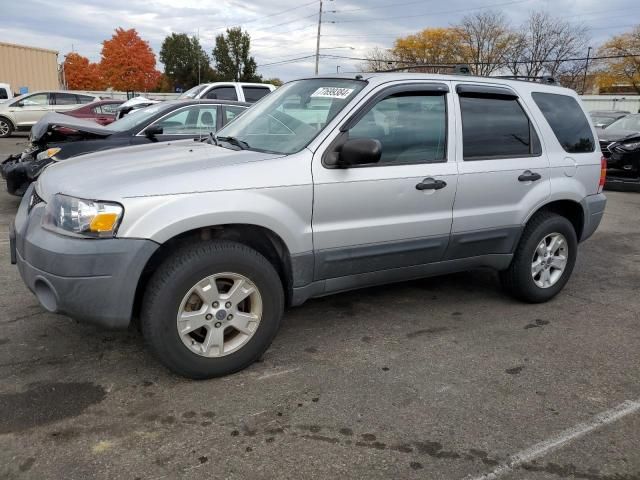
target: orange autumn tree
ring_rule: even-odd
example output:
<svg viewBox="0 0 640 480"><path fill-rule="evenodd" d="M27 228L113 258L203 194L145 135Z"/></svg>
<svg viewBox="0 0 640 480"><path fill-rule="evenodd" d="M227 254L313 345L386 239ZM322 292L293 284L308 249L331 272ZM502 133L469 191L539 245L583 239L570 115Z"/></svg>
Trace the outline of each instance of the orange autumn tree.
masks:
<svg viewBox="0 0 640 480"><path fill-rule="evenodd" d="M155 55L147 42L141 39L135 29L124 30L123 28L117 28L111 39L104 41L101 56L100 69L106 85L116 90L125 91L133 90L140 91L148 91L156 88L160 80L161 74L156 68L156 59Z"/></svg>
<svg viewBox="0 0 640 480"><path fill-rule="evenodd" d="M103 86L98 64L89 62L89 59L74 52L70 52L65 57L63 64L65 79L67 87L72 90L101 90Z"/></svg>
<svg viewBox="0 0 640 480"><path fill-rule="evenodd" d="M455 28L426 28L420 32L396 39L394 46L391 50L393 57L399 61L411 65L438 64L460 63L464 49L464 46L459 33Z"/></svg>

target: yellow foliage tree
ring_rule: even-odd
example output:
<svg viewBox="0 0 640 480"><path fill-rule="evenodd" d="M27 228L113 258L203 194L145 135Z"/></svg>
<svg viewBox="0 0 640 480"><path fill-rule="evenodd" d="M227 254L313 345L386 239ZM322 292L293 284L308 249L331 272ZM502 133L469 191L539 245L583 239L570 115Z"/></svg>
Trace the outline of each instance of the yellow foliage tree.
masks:
<svg viewBox="0 0 640 480"><path fill-rule="evenodd" d="M458 63L462 62L461 52L463 51L461 39L458 31L454 28L427 28L417 33L403 37L398 38L395 42L391 52L394 58L408 65L437 64L445 64ZM431 71L435 69L424 69L427 71Z"/></svg>
<svg viewBox="0 0 640 480"><path fill-rule="evenodd" d="M631 85L636 92L640 95L640 25L638 25L630 32L615 36L601 47L598 53L599 56L621 56L621 58L614 58L603 60L604 67L598 76L598 83L600 87L609 88L622 85Z"/></svg>

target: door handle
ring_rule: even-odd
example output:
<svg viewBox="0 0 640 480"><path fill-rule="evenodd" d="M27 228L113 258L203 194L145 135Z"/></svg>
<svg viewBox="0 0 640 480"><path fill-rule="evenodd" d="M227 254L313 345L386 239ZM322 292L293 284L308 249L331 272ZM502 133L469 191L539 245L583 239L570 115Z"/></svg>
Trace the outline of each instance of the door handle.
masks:
<svg viewBox="0 0 640 480"><path fill-rule="evenodd" d="M537 173L533 172L529 170L525 170L518 178L519 182L536 181L540 179L541 179L541 175Z"/></svg>
<svg viewBox="0 0 640 480"><path fill-rule="evenodd" d="M447 185L445 181L435 179L431 177L427 177L421 182L416 185L416 189L421 191L424 190L438 190L443 188Z"/></svg>

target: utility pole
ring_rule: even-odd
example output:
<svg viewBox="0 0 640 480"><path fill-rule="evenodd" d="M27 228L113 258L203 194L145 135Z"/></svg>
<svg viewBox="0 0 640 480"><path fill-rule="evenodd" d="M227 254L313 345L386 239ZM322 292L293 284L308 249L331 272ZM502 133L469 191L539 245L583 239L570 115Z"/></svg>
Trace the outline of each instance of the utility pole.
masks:
<svg viewBox="0 0 640 480"><path fill-rule="evenodd" d="M321 34L322 14L323 0L320 0L319 5L319 16L318 20L317 41L315 61L315 75L318 75L319 69L319 62L320 40Z"/></svg>
<svg viewBox="0 0 640 480"><path fill-rule="evenodd" d="M590 53L592 49L592 47L588 47L588 51L586 59L584 75L583 80L582 91L582 95L584 95L585 94L585 90L586 82L588 71L588 66L590 57Z"/></svg>

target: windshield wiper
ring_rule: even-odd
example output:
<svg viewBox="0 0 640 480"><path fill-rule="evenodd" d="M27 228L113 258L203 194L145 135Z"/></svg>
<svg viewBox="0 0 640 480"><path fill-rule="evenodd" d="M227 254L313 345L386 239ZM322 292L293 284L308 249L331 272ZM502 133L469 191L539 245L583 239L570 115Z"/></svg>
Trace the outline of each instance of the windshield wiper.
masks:
<svg viewBox="0 0 640 480"><path fill-rule="evenodd" d="M223 137L213 136L218 145L220 141L228 143L237 147L242 150L251 149L248 143L235 137L231 136L221 136Z"/></svg>

